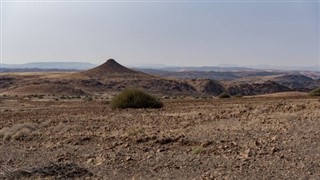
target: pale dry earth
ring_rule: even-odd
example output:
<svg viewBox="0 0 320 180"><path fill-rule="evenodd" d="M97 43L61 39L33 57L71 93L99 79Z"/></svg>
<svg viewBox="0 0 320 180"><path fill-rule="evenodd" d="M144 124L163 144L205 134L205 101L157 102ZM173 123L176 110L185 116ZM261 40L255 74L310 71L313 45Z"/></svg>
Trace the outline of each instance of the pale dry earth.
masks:
<svg viewBox="0 0 320 180"><path fill-rule="evenodd" d="M320 179L320 99L302 95L296 96L287 96L283 95L268 97L249 97L225 99L195 99L191 97L164 100L165 107L161 109L135 109L111 110L106 99L95 99L88 101L81 99L62 100L58 101L46 96L42 98L1 97L0 104L0 179L7 179L71 179L75 178L84 179Z"/></svg>

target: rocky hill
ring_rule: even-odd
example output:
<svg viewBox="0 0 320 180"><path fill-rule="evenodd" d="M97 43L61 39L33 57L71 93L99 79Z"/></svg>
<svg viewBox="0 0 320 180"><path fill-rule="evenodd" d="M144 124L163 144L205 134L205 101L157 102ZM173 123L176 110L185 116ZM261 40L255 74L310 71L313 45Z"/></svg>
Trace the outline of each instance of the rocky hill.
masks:
<svg viewBox="0 0 320 180"><path fill-rule="evenodd" d="M280 84L288 87L292 90L299 91L308 91L310 90L309 87L310 86L315 82L313 79L304 75L296 74L290 74L286 75L278 76L272 79L274 81Z"/></svg>
<svg viewBox="0 0 320 180"><path fill-rule="evenodd" d="M105 81L107 81L113 79L119 80L120 79L127 79L127 80L131 79L135 80L140 79L150 79L155 78L155 76L138 71L133 70L123 66L117 62L113 59L109 59L103 64L94 68L75 74L75 77L100 80Z"/></svg>
<svg viewBox="0 0 320 180"><path fill-rule="evenodd" d="M265 81L267 82L249 83L234 83L236 82L230 83L223 83L224 86L227 91L232 95L256 95L272 93L281 92L285 92L292 91L290 88L279 84L277 82L271 81Z"/></svg>
<svg viewBox="0 0 320 180"><path fill-rule="evenodd" d="M225 89L218 81L207 79L189 79L191 80L186 80L187 83L191 85L200 93L206 94L209 95L213 95L215 96L220 94L225 91Z"/></svg>

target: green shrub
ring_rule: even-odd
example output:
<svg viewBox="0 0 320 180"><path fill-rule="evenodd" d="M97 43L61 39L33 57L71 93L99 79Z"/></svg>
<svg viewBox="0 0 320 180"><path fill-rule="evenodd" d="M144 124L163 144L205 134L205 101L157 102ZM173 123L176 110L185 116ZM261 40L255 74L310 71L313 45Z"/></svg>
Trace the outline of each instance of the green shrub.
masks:
<svg viewBox="0 0 320 180"><path fill-rule="evenodd" d="M230 98L230 95L226 92L224 92L218 95L220 96L217 97L222 98Z"/></svg>
<svg viewBox="0 0 320 180"><path fill-rule="evenodd" d="M136 89L129 89L125 90L118 95L113 98L111 102L111 107L114 108L159 108L163 107L163 103L155 97L148 94L140 90Z"/></svg>
<svg viewBox="0 0 320 180"><path fill-rule="evenodd" d="M312 96L320 96L320 88L316 88L318 89L315 89L309 92L309 95Z"/></svg>

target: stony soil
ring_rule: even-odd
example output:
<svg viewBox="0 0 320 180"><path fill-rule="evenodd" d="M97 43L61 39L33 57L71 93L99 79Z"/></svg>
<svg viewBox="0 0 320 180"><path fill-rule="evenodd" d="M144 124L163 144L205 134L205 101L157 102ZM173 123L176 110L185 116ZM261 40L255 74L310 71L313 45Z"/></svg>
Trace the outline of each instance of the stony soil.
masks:
<svg viewBox="0 0 320 180"><path fill-rule="evenodd" d="M320 179L320 99L300 96L298 97L260 97L221 99L183 99L165 100L165 108L156 110L140 109L110 110L107 100L94 100L90 101L76 100L63 100L55 101L49 98L37 99L38 98L22 99L18 97L8 97L0 99L0 179L32 179L39 178L66 179L70 178L89 179Z"/></svg>

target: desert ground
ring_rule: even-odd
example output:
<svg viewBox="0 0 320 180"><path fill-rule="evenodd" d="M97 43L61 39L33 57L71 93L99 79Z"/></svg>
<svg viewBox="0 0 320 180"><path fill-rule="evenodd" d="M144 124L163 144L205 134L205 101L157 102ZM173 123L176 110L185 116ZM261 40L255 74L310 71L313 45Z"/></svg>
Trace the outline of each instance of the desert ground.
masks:
<svg viewBox="0 0 320 180"><path fill-rule="evenodd" d="M39 97L2 95L0 101L0 179L127 179L320 179L320 173L320 99L302 94L290 94L283 93L276 95L270 95L224 99L212 98L203 99L183 96L163 99L164 105L163 109L113 109L109 107L110 98L102 97L88 99L84 97L71 99L57 99L48 95Z"/></svg>

